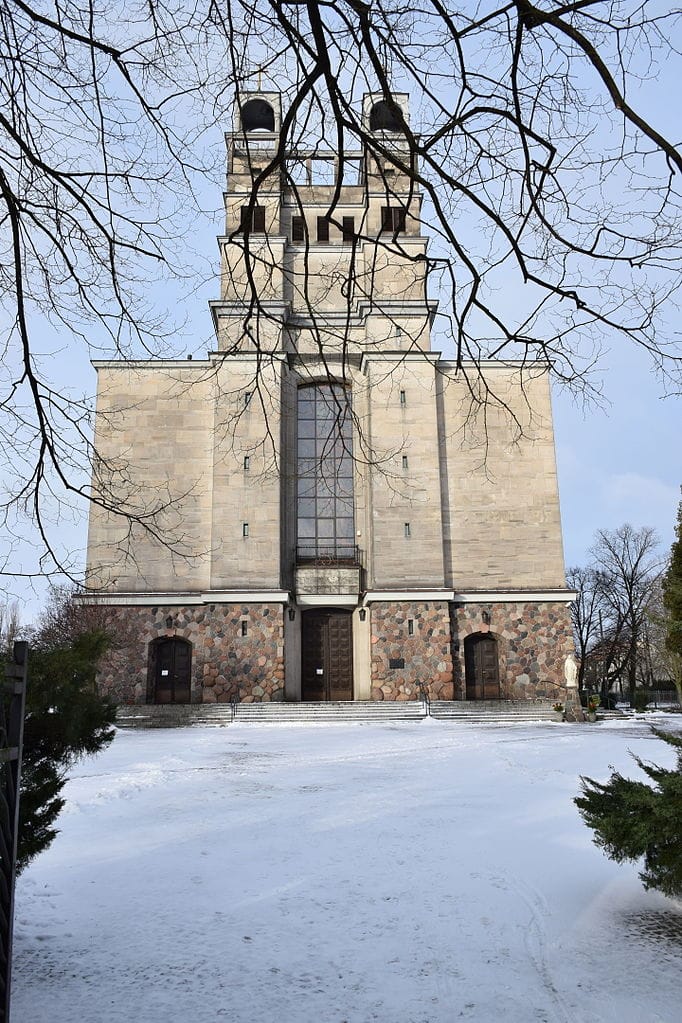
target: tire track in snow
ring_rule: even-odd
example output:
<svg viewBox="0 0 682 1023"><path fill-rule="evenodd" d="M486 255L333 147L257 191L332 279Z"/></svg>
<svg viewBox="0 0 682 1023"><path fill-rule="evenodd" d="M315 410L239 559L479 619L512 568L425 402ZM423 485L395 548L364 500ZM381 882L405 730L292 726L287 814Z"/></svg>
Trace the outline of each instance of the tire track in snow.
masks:
<svg viewBox="0 0 682 1023"><path fill-rule="evenodd" d="M556 1023L575 1023L575 1014L568 1006L555 985L547 953L547 937L545 921L549 914L548 904L540 891L521 880L518 876L511 874L504 876L490 873L490 880L497 887L519 897L530 913L530 920L524 932L524 945L529 961L539 978L543 989L549 998ZM543 1023L550 1023L543 1014Z"/></svg>

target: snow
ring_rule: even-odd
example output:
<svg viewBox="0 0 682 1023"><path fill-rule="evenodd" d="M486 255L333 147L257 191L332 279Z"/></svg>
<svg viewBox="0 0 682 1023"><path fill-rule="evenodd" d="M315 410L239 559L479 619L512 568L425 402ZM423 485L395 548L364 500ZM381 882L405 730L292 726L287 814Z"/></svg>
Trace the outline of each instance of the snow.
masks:
<svg viewBox="0 0 682 1023"><path fill-rule="evenodd" d="M119 732L110 749L74 769L56 843L27 869L18 882L12 1023L160 1023L169 1019L192 1023L449 1023L453 1021L675 1023L682 1018L678 975L682 962L682 905L641 887L635 865L616 865L595 847L572 802L581 773L605 779L610 764L636 777L628 749L670 766L675 758L642 721L485 727L429 721L389 725L257 726Z"/></svg>

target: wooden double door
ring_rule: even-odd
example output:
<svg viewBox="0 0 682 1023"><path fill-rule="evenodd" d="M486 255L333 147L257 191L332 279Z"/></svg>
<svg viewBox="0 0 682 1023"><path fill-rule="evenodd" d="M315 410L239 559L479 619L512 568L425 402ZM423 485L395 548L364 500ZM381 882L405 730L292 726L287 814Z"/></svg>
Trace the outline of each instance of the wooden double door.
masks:
<svg viewBox="0 0 682 1023"><path fill-rule="evenodd" d="M181 639L169 638L156 643L153 650L153 661L152 670L154 682L154 702L162 704L171 703L191 703L191 644Z"/></svg>
<svg viewBox="0 0 682 1023"><path fill-rule="evenodd" d="M467 700L500 700L500 695L498 651L496 639L488 634L475 634L465 639L465 661L466 695Z"/></svg>
<svg viewBox="0 0 682 1023"><path fill-rule="evenodd" d="M315 610L304 612L302 619L302 690L301 697L303 701L349 701L353 699L353 656L352 615L350 611L330 610Z"/></svg>

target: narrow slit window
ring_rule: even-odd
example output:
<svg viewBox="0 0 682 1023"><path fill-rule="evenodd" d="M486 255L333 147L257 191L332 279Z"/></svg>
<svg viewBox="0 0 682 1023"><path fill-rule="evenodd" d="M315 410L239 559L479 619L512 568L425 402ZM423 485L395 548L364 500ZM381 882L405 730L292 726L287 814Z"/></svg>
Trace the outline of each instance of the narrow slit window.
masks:
<svg viewBox="0 0 682 1023"><path fill-rule="evenodd" d="M406 391L401 389L400 392L400 405L405 407L406 403Z"/></svg>
<svg viewBox="0 0 682 1023"><path fill-rule="evenodd" d="M249 471L250 467L250 457L249 455L245 455L243 459L243 467L244 471Z"/></svg>
<svg viewBox="0 0 682 1023"><path fill-rule="evenodd" d="M265 233L265 207L261 206L256 206L252 207L246 206L242 206L240 213L240 231L247 233Z"/></svg>
<svg viewBox="0 0 682 1023"><path fill-rule="evenodd" d="M241 636L245 638L248 634L248 622L242 619L241 624Z"/></svg>
<svg viewBox="0 0 682 1023"><path fill-rule="evenodd" d="M381 230L393 233L400 233L405 231L406 227L406 210L402 207L394 207L389 206L382 207L381 216Z"/></svg>
<svg viewBox="0 0 682 1023"><path fill-rule="evenodd" d="M410 523L405 521L404 526L404 534L405 538L409 538L411 536L411 532Z"/></svg>
<svg viewBox="0 0 682 1023"><path fill-rule="evenodd" d="M414 633L414 620L412 619L408 619L408 635L413 637Z"/></svg>
<svg viewBox="0 0 682 1023"><path fill-rule="evenodd" d="M249 536L249 523L247 522L243 522L242 527L242 536L246 538L247 537Z"/></svg>
<svg viewBox="0 0 682 1023"><path fill-rule="evenodd" d="M305 220L303 216L292 216L291 226L291 236L293 242L303 242L305 239Z"/></svg>
<svg viewBox="0 0 682 1023"><path fill-rule="evenodd" d="M244 392L243 399L243 404L246 409L250 404L252 396L252 391Z"/></svg>
<svg viewBox="0 0 682 1023"><path fill-rule="evenodd" d="M355 236L354 217L348 217L344 216L342 219L342 239L344 243L353 243Z"/></svg>
<svg viewBox="0 0 682 1023"><path fill-rule="evenodd" d="M265 207L261 206L255 206L253 212L253 232L264 233L265 231Z"/></svg>
<svg viewBox="0 0 682 1023"><path fill-rule="evenodd" d="M402 466L403 470L407 470L408 468L408 456L406 455L402 455Z"/></svg>
<svg viewBox="0 0 682 1023"><path fill-rule="evenodd" d="M329 242L329 220L325 217L317 217L317 242Z"/></svg>

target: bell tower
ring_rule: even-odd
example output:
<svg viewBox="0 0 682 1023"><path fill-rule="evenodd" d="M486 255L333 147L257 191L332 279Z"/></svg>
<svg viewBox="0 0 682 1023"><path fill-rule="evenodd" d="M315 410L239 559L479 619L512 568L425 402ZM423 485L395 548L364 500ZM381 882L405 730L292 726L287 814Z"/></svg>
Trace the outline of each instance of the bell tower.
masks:
<svg viewBox="0 0 682 1023"><path fill-rule="evenodd" d="M337 153L320 142L311 148L281 149L281 95L276 92L244 92L235 106L233 130L227 134L227 189L225 193L225 233L218 239L221 253L221 298L211 304L220 352L284 352L295 356L382 351L430 351L430 328L437 304L426 299L426 240L421 231L421 190L413 180L414 148L410 143L408 96L400 93L389 101L381 95L367 94L363 100L361 123L365 138L371 135L372 143Z"/></svg>
<svg viewBox="0 0 682 1023"><path fill-rule="evenodd" d="M278 165L278 152L281 123L281 95L277 92L260 91L240 94L235 103L233 129L225 135L227 154L227 188L224 194L225 231L218 239L221 257L221 280L220 299L210 303L220 352L265 350L275 352L281 345L281 325L286 316L284 297L284 252L286 240L281 231L282 207L281 171Z"/></svg>

